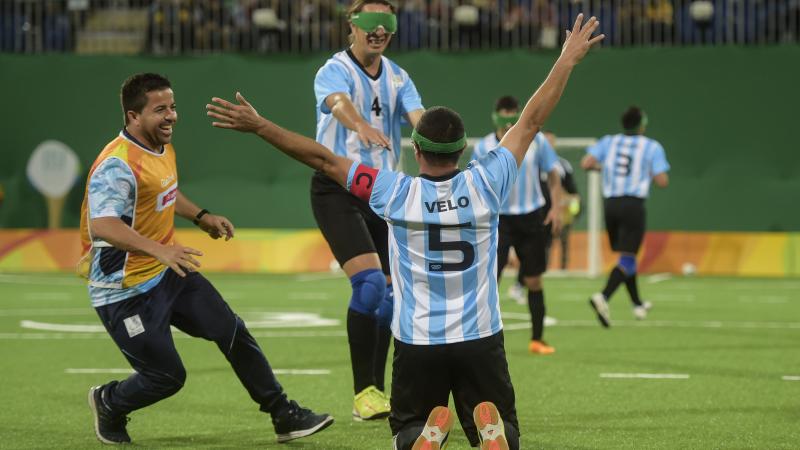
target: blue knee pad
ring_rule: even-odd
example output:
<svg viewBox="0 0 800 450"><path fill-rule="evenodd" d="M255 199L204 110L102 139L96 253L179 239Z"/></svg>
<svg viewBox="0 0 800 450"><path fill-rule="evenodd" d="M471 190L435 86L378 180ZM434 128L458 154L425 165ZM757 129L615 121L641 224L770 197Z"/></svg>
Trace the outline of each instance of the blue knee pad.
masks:
<svg viewBox="0 0 800 450"><path fill-rule="evenodd" d="M618 265L624 271L627 276L633 276L636 272L636 259L634 255L623 254L620 257Z"/></svg>
<svg viewBox="0 0 800 450"><path fill-rule="evenodd" d="M359 313L372 316L385 296L386 288L386 279L381 270L375 269L368 269L356 274L350 279L352 288L352 296L350 301L349 308Z"/></svg>
<svg viewBox="0 0 800 450"><path fill-rule="evenodd" d="M375 312L376 321L379 326L389 328L391 325L393 314L393 308L394 298L391 284L386 287L386 292L383 298Z"/></svg>

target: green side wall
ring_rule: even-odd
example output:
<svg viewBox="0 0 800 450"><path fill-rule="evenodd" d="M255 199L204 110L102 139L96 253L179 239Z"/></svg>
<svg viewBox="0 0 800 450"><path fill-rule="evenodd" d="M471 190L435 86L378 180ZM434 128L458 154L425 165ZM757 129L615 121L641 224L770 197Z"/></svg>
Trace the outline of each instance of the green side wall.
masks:
<svg viewBox="0 0 800 450"><path fill-rule="evenodd" d="M201 206L228 216L240 227L299 228L315 226L307 197L310 172L253 137L211 128L203 107L213 95L231 98L236 89L244 93L265 117L312 137L315 123L313 85L314 73L329 55L299 56L214 56L171 58L0 55L0 83L2 87L0 183L5 189L5 200L0 209L0 227L40 227L46 224L45 202L25 178L25 166L31 151L45 139L59 139L78 153L84 169L66 205L64 226L77 226L85 174L99 150L118 133L122 121L117 90L125 77L135 72L154 71L168 75L174 84L180 117L174 140L179 160L181 189ZM800 46L757 48L691 48L596 51L576 69L565 94L547 126L561 136L599 136L617 132L620 113L631 103L645 107L651 120L647 134L663 143L672 166L670 188L654 192L647 208L650 229L695 230L800 231L800 146L792 134L798 123L795 110L800 101ZM496 97L508 93L525 99L540 84L556 54L510 51L466 54L406 53L393 56L413 77L426 106L445 105L461 112L471 137L489 133L489 113Z"/></svg>

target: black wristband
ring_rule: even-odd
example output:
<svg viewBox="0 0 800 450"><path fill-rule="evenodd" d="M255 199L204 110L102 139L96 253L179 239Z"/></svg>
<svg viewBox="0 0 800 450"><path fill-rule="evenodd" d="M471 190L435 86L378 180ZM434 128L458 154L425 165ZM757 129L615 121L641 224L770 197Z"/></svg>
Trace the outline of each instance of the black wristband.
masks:
<svg viewBox="0 0 800 450"><path fill-rule="evenodd" d="M206 209L202 209L195 217L196 218L192 221L195 225L199 225L199 220L205 215L209 213L210 212Z"/></svg>

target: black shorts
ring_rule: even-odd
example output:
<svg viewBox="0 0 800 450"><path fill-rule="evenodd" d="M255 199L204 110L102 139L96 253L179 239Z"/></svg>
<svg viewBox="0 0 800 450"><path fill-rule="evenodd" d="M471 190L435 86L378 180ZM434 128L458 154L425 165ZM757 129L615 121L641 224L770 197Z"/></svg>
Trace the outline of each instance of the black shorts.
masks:
<svg viewBox="0 0 800 450"><path fill-rule="evenodd" d="M641 198L629 196L607 198L604 203L605 217L605 223L612 250L616 252L635 253L639 251L645 233L646 223L645 200Z"/></svg>
<svg viewBox="0 0 800 450"><path fill-rule="evenodd" d="M455 408L463 429L471 444L477 447L478 435L472 416L473 409L479 402L490 401L496 405L504 421L519 430L515 404L515 396L509 373L504 347L503 331L485 338L450 344L434 345L411 345L395 340L392 377L390 426L393 435L397 435L402 428L424 423L432 409L437 406L447 406L451 391L455 402Z"/></svg>
<svg viewBox="0 0 800 450"><path fill-rule="evenodd" d="M388 224L373 212L366 203L347 192L344 188L324 174L316 171L311 181L311 203L314 216L319 228L329 245L333 254L340 265L359 255L371 253L378 253L384 275L390 273L388 255Z"/></svg>
<svg viewBox="0 0 800 450"><path fill-rule="evenodd" d="M537 276L542 274L546 271L547 263L547 250L550 244L551 237L550 226L545 226L544 221L546 217L546 208L540 208L530 213L521 215L500 215L498 230L498 269L501 273L506 264L510 247L514 247L516 253L520 261L520 275L525 276Z"/></svg>

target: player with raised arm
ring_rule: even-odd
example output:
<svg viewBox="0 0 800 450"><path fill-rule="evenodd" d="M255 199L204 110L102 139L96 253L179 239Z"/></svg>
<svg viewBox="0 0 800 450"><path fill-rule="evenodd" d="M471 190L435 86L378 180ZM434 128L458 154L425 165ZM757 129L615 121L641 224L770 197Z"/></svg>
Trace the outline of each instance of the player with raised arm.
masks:
<svg viewBox="0 0 800 450"><path fill-rule="evenodd" d="M389 242L391 270L395 297L392 331L395 338L390 423L396 449L440 449L454 421L447 404L452 391L458 417L471 444L486 449L516 449L520 447L515 401L504 349L496 278L499 211L515 182L518 168L536 134L559 100L573 69L592 45L605 36L591 37L599 22L593 17L583 24L583 16L579 15L548 77L529 100L518 121L505 135L496 150L459 172L457 162L467 143L462 121L456 112L440 106L425 111L411 136L421 176L413 177L386 169L377 169L334 154L314 141L284 129L260 116L241 94L236 94L238 105L216 97L206 107L215 127L254 133L289 156L324 173L365 202L390 225Z"/></svg>
<svg viewBox="0 0 800 450"><path fill-rule="evenodd" d="M316 74L314 88L317 101L317 141L334 153L374 168L394 170L397 166L401 150L401 122L406 121L414 127L423 111L420 97L412 80L404 70L383 55L398 27L394 6L386 0L355 0L348 11L351 34L351 47L331 57ZM385 418L390 410L388 398L385 393L384 374L391 334L390 329L393 297L389 273L387 225L366 203L352 196L325 173L317 171L311 181L311 203L315 219L333 254L351 282L352 290L347 317L347 327L354 386L353 417L357 420Z"/></svg>
<svg viewBox="0 0 800 450"><path fill-rule="evenodd" d="M120 89L125 127L101 152L90 169L81 214L81 241L84 254L78 271L87 279L91 302L107 331L136 372L126 379L91 388L87 397L93 413L96 437L105 444L119 444L131 442L126 426L128 414L171 396L183 388L186 372L174 344L171 325L190 335L215 342L253 400L260 405L261 411L270 413L279 443L314 434L334 422L328 414L316 414L288 399L259 346L241 319L231 309L214 287L198 272L200 251L176 244L174 237L174 214L192 221L213 238L234 238L234 227L228 219L197 207L179 190L175 151L170 141L178 117L171 83L159 74L145 73L129 77Z"/></svg>
<svg viewBox="0 0 800 450"><path fill-rule="evenodd" d="M531 316L532 336L528 347L531 354L546 355L554 353L555 349L543 341L546 312L542 282L542 275L546 270L548 243L551 233L557 235L560 231L560 207L545 210L545 193L539 181L541 171L548 173L547 189L551 198L555 199L556 205L560 205L561 191L561 179L557 162L557 155L543 134L538 132L519 168L517 179L502 207L499 221L498 254L498 283L508 260L510 248L514 248L520 263L519 271L524 285L528 288L527 302ZM492 117L496 129L479 141L474 148L472 159L479 160L489 152L501 148L497 146L519 117L518 101L509 95L497 99Z"/></svg>
<svg viewBox="0 0 800 450"><path fill-rule="evenodd" d="M660 143L643 135L647 126L648 118L641 109L632 105L622 116L623 133L605 136L589 149L580 164L584 170L602 170L604 205L606 227L612 250L620 253L619 263L612 269L603 291L592 295L589 301L603 327L610 327L610 314L608 302L620 284L625 283L633 305L634 318L643 320L652 306L650 302L642 302L638 292L636 256L643 240L646 229L645 201L648 196L651 181L661 188L667 187L670 166Z"/></svg>

